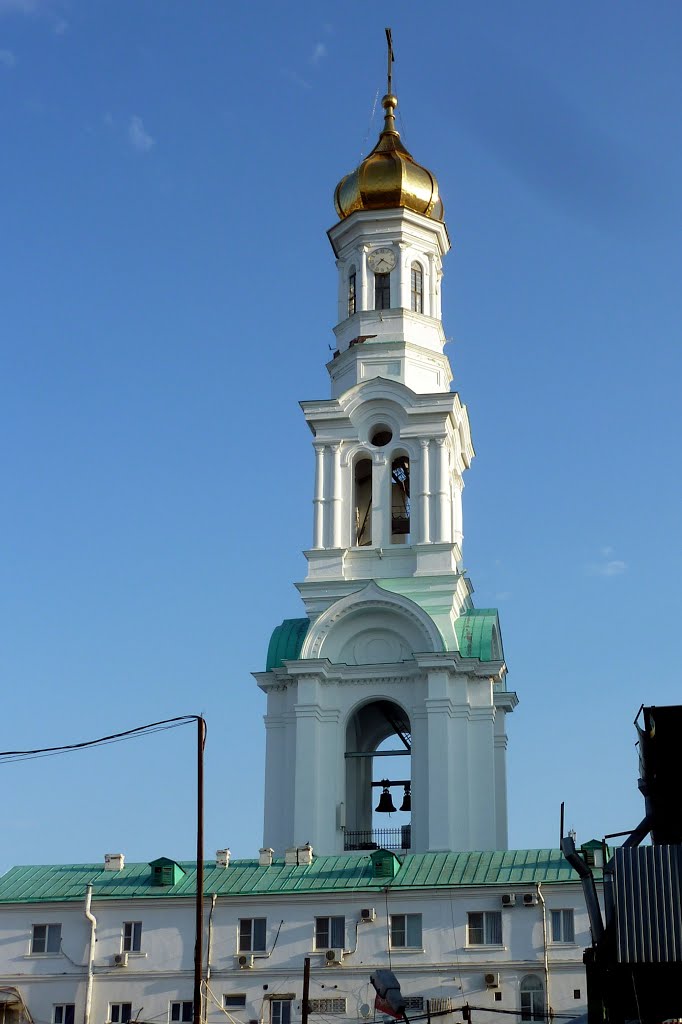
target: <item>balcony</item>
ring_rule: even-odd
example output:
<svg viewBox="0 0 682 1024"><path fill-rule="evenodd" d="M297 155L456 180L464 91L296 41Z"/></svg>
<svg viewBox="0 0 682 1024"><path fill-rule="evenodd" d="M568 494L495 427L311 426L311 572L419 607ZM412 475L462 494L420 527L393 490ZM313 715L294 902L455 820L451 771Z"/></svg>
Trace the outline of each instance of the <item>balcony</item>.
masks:
<svg viewBox="0 0 682 1024"><path fill-rule="evenodd" d="M357 831L344 831L344 851L369 851L379 849L409 851L411 846L411 825L407 824L400 827Z"/></svg>

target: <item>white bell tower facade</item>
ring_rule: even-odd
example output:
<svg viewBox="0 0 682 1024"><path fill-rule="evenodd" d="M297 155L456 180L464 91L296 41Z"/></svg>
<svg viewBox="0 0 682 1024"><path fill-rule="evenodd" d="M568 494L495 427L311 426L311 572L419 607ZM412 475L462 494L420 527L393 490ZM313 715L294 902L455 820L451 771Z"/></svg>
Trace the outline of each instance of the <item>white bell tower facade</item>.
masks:
<svg viewBox="0 0 682 1024"><path fill-rule="evenodd" d="M336 189L335 202L340 221L328 232L339 274L337 348L328 366L332 397L301 404L314 438L315 465L312 546L306 553L308 576L298 585L306 615L277 626L270 643L266 671L255 676L267 696L264 846L278 851L308 842L327 855L382 845L413 852L506 849L507 839L505 718L518 701L505 685L506 670L496 610L473 608L471 585L462 568L462 478L474 455L466 408L450 387L452 379L441 318L442 264L450 246L436 179L407 153L394 126L395 97L389 92L383 101L386 120L376 148ZM382 788L385 742L392 737L398 777L385 788L411 810L407 824L378 831L373 806Z"/></svg>

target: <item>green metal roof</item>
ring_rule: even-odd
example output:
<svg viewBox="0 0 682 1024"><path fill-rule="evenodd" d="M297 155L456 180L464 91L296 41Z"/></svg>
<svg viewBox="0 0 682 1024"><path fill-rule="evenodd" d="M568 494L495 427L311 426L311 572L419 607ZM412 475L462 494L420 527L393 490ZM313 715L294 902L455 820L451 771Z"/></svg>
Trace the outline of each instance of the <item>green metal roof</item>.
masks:
<svg viewBox="0 0 682 1024"><path fill-rule="evenodd" d="M100 864L25 866L13 867L0 879L0 903L33 903L83 900L87 883L92 883L94 899L115 899L191 897L195 894L196 862L179 862L185 873L175 886L158 887L152 884L149 863L127 864L121 872L105 871ZM552 883L578 881L578 876L558 850L542 849L486 852L408 854L401 858L400 868L390 885L395 890L512 884ZM283 859L276 859L271 866L263 867L255 860L232 860L227 868L217 867L213 861L205 864L205 893L234 897L324 892L381 891L388 880L375 877L369 855L344 855L340 856L318 856L307 866L285 865Z"/></svg>
<svg viewBox="0 0 682 1024"><path fill-rule="evenodd" d="M281 666L285 660L298 660L306 634L310 625L310 620L306 618L284 620L272 633L267 653L266 672Z"/></svg>
<svg viewBox="0 0 682 1024"><path fill-rule="evenodd" d="M461 656L469 658L477 658L483 661L490 661L503 660L503 654L497 609L475 609L471 608L458 617L455 623L455 628Z"/></svg>

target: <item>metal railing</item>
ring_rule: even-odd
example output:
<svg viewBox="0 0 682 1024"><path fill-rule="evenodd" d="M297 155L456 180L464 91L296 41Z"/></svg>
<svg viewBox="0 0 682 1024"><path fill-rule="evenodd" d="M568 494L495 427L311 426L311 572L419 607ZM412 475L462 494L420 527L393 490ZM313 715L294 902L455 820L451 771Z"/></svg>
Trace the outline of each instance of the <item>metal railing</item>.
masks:
<svg viewBox="0 0 682 1024"><path fill-rule="evenodd" d="M392 828L352 831L345 831L344 838L344 850L368 850L383 849L408 851L411 846L411 825L408 824L397 828Z"/></svg>

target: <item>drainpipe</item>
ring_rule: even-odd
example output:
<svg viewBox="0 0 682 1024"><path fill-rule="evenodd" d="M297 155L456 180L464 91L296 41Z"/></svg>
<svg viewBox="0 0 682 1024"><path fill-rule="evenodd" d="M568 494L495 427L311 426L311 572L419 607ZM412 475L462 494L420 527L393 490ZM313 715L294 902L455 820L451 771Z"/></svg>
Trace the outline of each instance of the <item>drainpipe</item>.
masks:
<svg viewBox="0 0 682 1024"><path fill-rule="evenodd" d="M212 948L213 926L213 917L217 900L217 892L211 895L211 906L209 914L208 924L207 953L206 980L208 984L211 974L211 960Z"/></svg>
<svg viewBox="0 0 682 1024"><path fill-rule="evenodd" d="M96 928L97 924L96 919L91 912L91 904L93 885L88 883L86 891L84 914L86 918L90 923L90 939L88 952L87 969L87 978L86 993L84 1015L84 1024L89 1024L91 1011L94 970L93 966L95 953L96 933Z"/></svg>
<svg viewBox="0 0 682 1024"><path fill-rule="evenodd" d="M547 1011L549 1019L553 1019L553 1011L551 1006L550 993L550 980L548 954L547 927L547 918L545 901L541 889L541 883L537 882L537 896L542 908L543 942L543 953L546 997L547 1003Z"/></svg>

